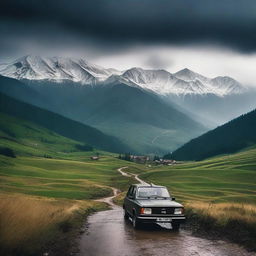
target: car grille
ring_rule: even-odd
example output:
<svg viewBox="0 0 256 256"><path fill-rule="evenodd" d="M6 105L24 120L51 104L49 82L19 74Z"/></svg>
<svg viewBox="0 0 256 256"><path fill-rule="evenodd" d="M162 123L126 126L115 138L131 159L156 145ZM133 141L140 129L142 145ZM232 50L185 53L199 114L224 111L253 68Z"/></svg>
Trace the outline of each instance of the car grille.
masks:
<svg viewBox="0 0 256 256"><path fill-rule="evenodd" d="M152 209L152 214L174 214L174 209L176 208L172 207L155 207L153 208Z"/></svg>

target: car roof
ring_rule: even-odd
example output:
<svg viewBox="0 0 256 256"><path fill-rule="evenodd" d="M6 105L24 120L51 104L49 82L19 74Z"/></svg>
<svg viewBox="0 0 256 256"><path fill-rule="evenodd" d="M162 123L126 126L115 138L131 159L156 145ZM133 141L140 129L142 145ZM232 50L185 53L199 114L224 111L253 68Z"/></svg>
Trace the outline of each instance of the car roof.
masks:
<svg viewBox="0 0 256 256"><path fill-rule="evenodd" d="M145 183L146 184L133 184L133 186L135 186L139 188L142 187L150 187L161 188L165 188L165 186L161 186L153 184L149 184Z"/></svg>

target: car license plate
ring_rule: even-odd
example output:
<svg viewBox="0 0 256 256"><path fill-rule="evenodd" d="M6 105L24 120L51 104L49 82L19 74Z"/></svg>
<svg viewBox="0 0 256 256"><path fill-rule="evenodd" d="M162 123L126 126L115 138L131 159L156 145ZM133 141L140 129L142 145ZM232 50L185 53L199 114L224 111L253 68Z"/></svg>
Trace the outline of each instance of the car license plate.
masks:
<svg viewBox="0 0 256 256"><path fill-rule="evenodd" d="M159 222L170 222L171 220L171 218L157 218L156 221Z"/></svg>

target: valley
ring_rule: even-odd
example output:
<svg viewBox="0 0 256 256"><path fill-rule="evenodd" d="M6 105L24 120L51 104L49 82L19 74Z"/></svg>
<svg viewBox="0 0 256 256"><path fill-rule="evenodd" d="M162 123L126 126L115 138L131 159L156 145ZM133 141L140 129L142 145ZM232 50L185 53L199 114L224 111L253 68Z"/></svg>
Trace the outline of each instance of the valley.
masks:
<svg viewBox="0 0 256 256"><path fill-rule="evenodd" d="M30 104L46 109L95 128L109 136L115 137L127 145L126 150L138 154L164 154L172 152L190 140L217 126L253 109L255 106L256 92L243 85L234 79L228 76L209 78L186 68L175 73L171 73L165 70L149 70L135 67L124 71L101 67L82 59L58 57L51 58L31 55L22 57L10 63L1 65L0 74L1 92L5 94ZM166 134L161 140L153 140L160 134Z"/></svg>
<svg viewBox="0 0 256 256"><path fill-rule="evenodd" d="M0 256L246 256L256 256L256 65L256 0L230 0L223 1L201 0L96 0L92 1L10 0L1 2L0 17Z"/></svg>
<svg viewBox="0 0 256 256"><path fill-rule="evenodd" d="M79 142L64 137L31 122L1 114L2 125L0 145L3 148L10 148L14 153L15 157L0 155L1 169L1 211L5 212L6 223L11 224L2 227L2 235L0 239L4 253L12 253L17 252L21 255L31 255L35 252L49 251L54 255L69 249L74 250L77 246L73 238L77 236L85 217L92 212L106 209L107 205L94 200L112 194L112 186L122 191L113 201L121 203L129 185L135 182L133 177L123 176L116 170L122 166L128 166L125 172L135 173L144 180L157 184L166 185L177 199L185 204L187 215L191 217L193 227L195 220L202 233L205 229L204 224L209 218L213 219L211 228L213 232L224 229L234 221L246 228L247 231L254 232L255 222L255 186L256 182L253 178L255 170L255 152L254 148L236 154L214 158L199 162L191 162L170 166L150 166L117 159L118 155L90 148L83 151L77 146ZM231 236L235 233L232 227L225 236L232 241L240 243L241 236ZM247 242L241 243L248 248L253 249L254 242L252 233L247 233ZM63 237L63 243L53 245L50 240L55 241L53 237ZM32 218L31 225L20 225L26 218ZM99 154L99 160L92 160L91 156ZM42 215L37 213L48 208L48 212ZM186 239L195 239L185 232ZM223 214L227 217L223 223L222 218ZM22 207L27 207L21 211L17 210ZM10 218L15 218L14 222L10 222ZM41 228L36 229L40 222ZM33 218L29 215L34 212Z"/></svg>

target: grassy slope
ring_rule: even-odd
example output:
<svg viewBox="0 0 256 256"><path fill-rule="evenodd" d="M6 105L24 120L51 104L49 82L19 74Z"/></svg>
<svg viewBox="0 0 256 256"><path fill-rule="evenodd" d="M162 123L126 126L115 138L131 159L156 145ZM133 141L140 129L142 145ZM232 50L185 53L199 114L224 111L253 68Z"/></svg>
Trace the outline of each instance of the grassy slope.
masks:
<svg viewBox="0 0 256 256"><path fill-rule="evenodd" d="M232 202L251 203L256 204L256 172L256 150L255 148L232 155L222 156L198 162L193 162L177 165L165 167L142 175L143 178L157 184L166 185L179 200L185 201L196 200L210 202Z"/></svg>
<svg viewBox="0 0 256 256"><path fill-rule="evenodd" d="M130 150L123 143L116 138L111 136L106 135L98 130L94 128L67 118L58 114L52 112L23 102L10 97L4 94L0 93L0 111L6 114L30 121L45 128L55 132L71 139L86 143L101 149L113 152L120 152Z"/></svg>
<svg viewBox="0 0 256 256"><path fill-rule="evenodd" d="M211 234L217 236L219 240L222 236L247 247L248 249L256 251L256 160L256 147L236 154L214 158L199 162L193 162L172 166L165 167L140 175L144 179L157 184L166 185L176 198L184 203L187 210L188 219L195 231L201 233L205 236Z"/></svg>
<svg viewBox="0 0 256 256"><path fill-rule="evenodd" d="M95 151L80 151L75 147L80 144L79 142L66 138L30 122L0 113L0 146L11 148L17 156L17 158L12 158L0 155L1 191L12 192L18 192L33 195L58 197L61 198L84 199L90 199L103 196L111 193L111 189L101 186L114 186L124 189L128 186L129 180L124 177L120 177L116 170L119 167L127 163L116 158L112 155L101 151L97 151L103 156L97 161L89 159L91 155L95 155Z"/></svg>
<svg viewBox="0 0 256 256"><path fill-rule="evenodd" d="M119 175L116 170L119 166L125 165L121 161L110 156L104 156L98 161L92 161L86 156L83 161L74 160L52 159L24 157L20 157L11 160L1 156L0 161L1 167L0 172L1 176L1 190L8 192L16 192L34 195L75 199L91 199L99 197L102 197L111 193L111 189L100 187L103 186L114 186L123 190L127 188L129 181L128 179Z"/></svg>
<svg viewBox="0 0 256 256"><path fill-rule="evenodd" d="M0 145L3 147L9 147L13 149L18 155L32 156L43 156L56 157L61 158L66 157L74 152L78 153L79 151L76 147L76 145L83 145L76 141L67 138L57 134L49 130L35 124L0 112Z"/></svg>

